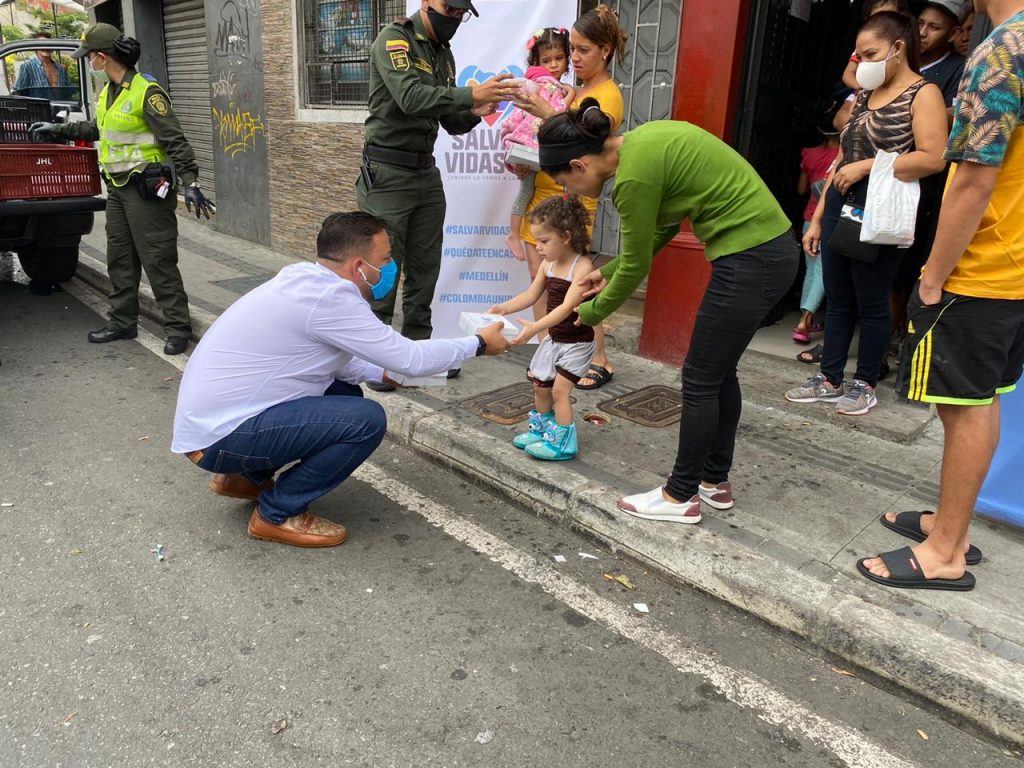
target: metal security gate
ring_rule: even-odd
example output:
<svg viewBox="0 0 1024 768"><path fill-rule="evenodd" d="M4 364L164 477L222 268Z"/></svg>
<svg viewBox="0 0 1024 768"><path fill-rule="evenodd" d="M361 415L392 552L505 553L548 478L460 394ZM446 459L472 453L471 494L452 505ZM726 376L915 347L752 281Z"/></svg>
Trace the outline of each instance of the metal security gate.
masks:
<svg viewBox="0 0 1024 768"><path fill-rule="evenodd" d="M653 120L671 119L674 78L680 26L681 2L674 0L603 0L617 12L621 26L628 32L627 50L623 65L615 63L612 69L613 79L621 89L625 108L621 133ZM617 255L619 248L619 218L608 197L609 184L601 200L595 224L592 249L600 253ZM597 0L583 0L580 4L580 14L597 6Z"/></svg>
<svg viewBox="0 0 1024 768"><path fill-rule="evenodd" d="M163 17L167 71L167 86L174 110L196 155L200 171L200 180L205 192L215 194L213 135L210 102L210 81L204 4L204 0L163 0Z"/></svg>

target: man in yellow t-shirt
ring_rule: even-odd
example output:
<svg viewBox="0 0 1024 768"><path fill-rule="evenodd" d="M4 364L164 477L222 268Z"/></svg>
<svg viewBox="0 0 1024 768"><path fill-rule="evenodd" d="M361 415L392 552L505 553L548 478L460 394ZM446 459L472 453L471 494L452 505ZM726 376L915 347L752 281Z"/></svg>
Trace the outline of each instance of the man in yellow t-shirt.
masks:
<svg viewBox="0 0 1024 768"><path fill-rule="evenodd" d="M976 582L965 566L981 561L981 553L968 542L969 521L999 439L999 396L1013 390L1024 371L1024 0L976 0L977 12L988 13L996 27L970 58L958 94L955 120L944 157L955 164L949 178L932 250L908 306L908 329L901 362L900 391L912 400L935 403L945 431L939 507L934 513L888 513L881 518L883 526L923 543L859 561L858 570L869 579L892 587L971 590Z"/></svg>

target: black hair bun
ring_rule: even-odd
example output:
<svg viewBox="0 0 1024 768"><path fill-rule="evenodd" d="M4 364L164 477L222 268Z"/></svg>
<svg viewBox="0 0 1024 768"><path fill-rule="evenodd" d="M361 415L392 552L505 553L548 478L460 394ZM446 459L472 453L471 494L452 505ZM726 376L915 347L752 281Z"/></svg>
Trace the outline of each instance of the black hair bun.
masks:
<svg viewBox="0 0 1024 768"><path fill-rule="evenodd" d="M592 97L586 97L581 103L576 113L580 130L588 137L602 143L611 135L611 120L607 114L602 111L598 100Z"/></svg>
<svg viewBox="0 0 1024 768"><path fill-rule="evenodd" d="M141 55L141 45L136 39L122 34L114 43L114 48L118 58L126 67L133 67L138 61Z"/></svg>

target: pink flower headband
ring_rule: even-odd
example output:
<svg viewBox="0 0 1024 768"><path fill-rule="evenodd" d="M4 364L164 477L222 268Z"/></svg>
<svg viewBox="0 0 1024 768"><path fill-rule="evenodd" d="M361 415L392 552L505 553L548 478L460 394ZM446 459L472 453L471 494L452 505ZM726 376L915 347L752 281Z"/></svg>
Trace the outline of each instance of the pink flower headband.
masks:
<svg viewBox="0 0 1024 768"><path fill-rule="evenodd" d="M543 28L534 31L525 46L527 51L532 51L532 50L539 39L544 35L547 30ZM556 30L558 34L567 35L568 33L567 28L561 27Z"/></svg>

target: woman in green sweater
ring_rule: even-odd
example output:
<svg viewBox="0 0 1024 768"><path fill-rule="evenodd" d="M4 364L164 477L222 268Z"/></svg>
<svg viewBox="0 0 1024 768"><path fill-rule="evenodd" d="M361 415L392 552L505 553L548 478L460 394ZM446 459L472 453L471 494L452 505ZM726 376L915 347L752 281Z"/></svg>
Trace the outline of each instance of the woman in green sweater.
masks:
<svg viewBox="0 0 1024 768"><path fill-rule="evenodd" d="M551 117L541 125L538 136L541 168L570 193L598 197L605 182L615 177L611 198L620 216L621 252L612 262L580 279L592 299L579 306L580 322L597 326L631 295L650 270L652 259L687 220L712 264L712 276L697 317L683 371L683 409L677 457L667 485L626 497L617 502L622 511L648 519L690 523L701 521L701 500L720 510L734 505L729 478L742 397L736 374L736 363L767 313L792 285L797 271L800 250L787 217L752 167L734 150L699 127L680 121L653 121L619 136L612 136L610 122L594 100L586 99L574 110Z"/></svg>

